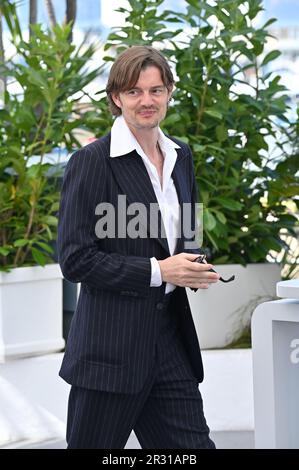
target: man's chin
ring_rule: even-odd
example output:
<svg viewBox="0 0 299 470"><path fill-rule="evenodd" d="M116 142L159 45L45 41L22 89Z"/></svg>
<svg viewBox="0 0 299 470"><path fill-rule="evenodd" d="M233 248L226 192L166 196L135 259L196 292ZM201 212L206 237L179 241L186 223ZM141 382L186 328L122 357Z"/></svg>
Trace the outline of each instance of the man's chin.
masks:
<svg viewBox="0 0 299 470"><path fill-rule="evenodd" d="M150 120L147 122L144 120L139 120L138 123L138 127L142 129L150 129L158 127L160 122L158 119L153 119L155 120Z"/></svg>

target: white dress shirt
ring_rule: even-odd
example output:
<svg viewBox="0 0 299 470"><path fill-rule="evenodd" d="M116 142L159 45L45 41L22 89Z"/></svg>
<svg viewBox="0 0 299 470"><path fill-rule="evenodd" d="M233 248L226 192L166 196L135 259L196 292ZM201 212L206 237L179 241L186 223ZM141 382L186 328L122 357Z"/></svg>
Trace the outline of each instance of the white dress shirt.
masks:
<svg viewBox="0 0 299 470"><path fill-rule="evenodd" d="M135 150L142 159L148 172L160 209L169 248L170 254L173 255L178 237L179 227L179 203L174 183L171 175L176 161L177 155L176 148L181 148L176 143L166 137L159 127L158 142L164 158L162 181L162 188L156 167L147 156L130 130L123 116L118 116L114 122L111 131L110 157L118 157ZM150 258L151 264L151 287L159 287L162 283L162 278L159 264L156 257ZM175 289L175 285L167 283L165 293L170 292Z"/></svg>

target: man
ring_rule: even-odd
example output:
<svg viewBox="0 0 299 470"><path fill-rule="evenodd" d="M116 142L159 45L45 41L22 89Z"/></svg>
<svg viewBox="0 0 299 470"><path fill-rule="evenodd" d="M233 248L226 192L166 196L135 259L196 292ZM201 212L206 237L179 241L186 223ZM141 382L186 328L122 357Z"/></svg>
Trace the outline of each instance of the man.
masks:
<svg viewBox="0 0 299 470"><path fill-rule="evenodd" d="M60 375L72 385L69 398L67 432L68 448L123 448L132 430L136 433L142 448L214 448L204 416L198 384L203 378L200 350L184 287L205 288L218 281L219 275L209 271L212 265L195 263L198 253L185 250L186 238L180 231L181 226L180 205L195 203L195 181L191 154L188 146L176 139L166 137L158 127L166 114L174 83L169 65L161 53L151 47L135 46L122 53L112 66L106 90L113 114L117 116L110 133L75 153L67 165L62 189L58 240L61 267L65 277L72 282L82 282L77 308L72 322ZM142 206L145 210L137 225L144 225L140 236L132 228L134 208ZM161 209L159 223L151 215L151 206L158 205ZM113 230L105 230L111 222ZM127 217L124 232L123 216Z"/></svg>

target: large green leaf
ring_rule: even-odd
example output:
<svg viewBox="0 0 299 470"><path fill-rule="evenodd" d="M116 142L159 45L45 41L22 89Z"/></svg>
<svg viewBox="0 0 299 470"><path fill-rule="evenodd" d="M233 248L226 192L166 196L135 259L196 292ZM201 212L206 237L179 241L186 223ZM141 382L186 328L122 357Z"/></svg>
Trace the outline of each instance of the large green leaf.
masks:
<svg viewBox="0 0 299 470"><path fill-rule="evenodd" d="M232 199L228 197L223 197L219 196L215 198L215 201L225 208L226 208L232 211L239 211L242 209L243 205L242 203L236 200Z"/></svg>
<svg viewBox="0 0 299 470"><path fill-rule="evenodd" d="M263 60L261 65L264 66L270 62L274 60L280 56L281 54L281 52L277 50L273 50L267 54Z"/></svg>
<svg viewBox="0 0 299 470"><path fill-rule="evenodd" d="M204 229L208 231L212 231L215 228L216 224L216 220L212 213L207 209L205 209L203 213L203 225Z"/></svg>

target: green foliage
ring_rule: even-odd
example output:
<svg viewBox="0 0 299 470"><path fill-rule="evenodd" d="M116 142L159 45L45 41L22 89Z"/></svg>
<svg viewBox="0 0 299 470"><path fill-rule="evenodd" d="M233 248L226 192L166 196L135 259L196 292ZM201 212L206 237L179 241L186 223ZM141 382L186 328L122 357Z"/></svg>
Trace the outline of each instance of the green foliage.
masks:
<svg viewBox="0 0 299 470"><path fill-rule="evenodd" d="M173 32L164 27L164 23L181 22L181 20L174 17L173 12L166 10L158 11L158 9L164 2L164 0L130 0L128 9L121 7L115 10L125 15L125 26L112 28L103 50L108 51L108 55L104 56L104 62L109 65L114 60L115 54L119 54L128 47L134 45L151 44L155 41L162 41L173 37ZM92 109L87 112L85 116L85 124L93 131L95 135L100 136L110 131L113 121L111 113L108 107L105 90L101 90L98 94L102 97L98 100L92 100ZM177 34L182 30L177 28L176 32Z"/></svg>
<svg viewBox="0 0 299 470"><path fill-rule="evenodd" d="M93 133L94 136L101 137L106 134L110 132L113 123L113 119L112 115L108 106L105 90L100 90L96 95L100 95L100 99L95 99L90 96L90 106L88 110L84 114L84 123L86 128Z"/></svg>
<svg viewBox="0 0 299 470"><path fill-rule="evenodd" d="M94 55L95 46L87 46L85 41L76 49L68 40L70 25L62 27L58 25L51 31L44 31L40 25L32 25L33 35L29 42L23 39L14 3L1 1L1 8L10 32L12 42L16 50L16 55L5 63L0 64L1 70L7 77L8 81L13 81L19 85L20 94L6 92L4 109L0 110L0 219L1 223L0 236L1 243L0 254L0 270L7 270L13 267L35 264L44 264L52 260L52 245L56 237L59 190L57 179L59 166L52 167L45 163L45 155L57 147L72 150L74 146L80 145L75 136L76 129L85 127L82 112L77 104L80 97L84 94L83 89L89 83L101 72L101 68L91 72L86 69L86 63Z"/></svg>
<svg viewBox="0 0 299 470"><path fill-rule="evenodd" d="M238 338L228 345L223 348L226 349L244 349L251 348L252 346L251 333L251 329L250 325L247 325L242 332Z"/></svg>
<svg viewBox="0 0 299 470"><path fill-rule="evenodd" d="M163 6L164 0L130 0L128 9L121 7L117 11L124 14L125 18L125 26L113 28L109 36L105 46L105 50L116 48L118 54L130 46L134 45L151 44L155 42L162 42L168 39L171 39L182 31L182 29L171 30L165 25L180 23L183 21L175 15L171 10L163 10L159 7ZM113 57L107 55L106 60L113 60Z"/></svg>
<svg viewBox="0 0 299 470"><path fill-rule="evenodd" d="M186 141L192 149L200 202L204 203L204 245L215 263L226 262L246 263L265 261L269 251L276 252L287 248L281 231L294 235L295 216L286 208L286 200L293 199L298 208L299 183L298 178L298 154L286 153L283 142L292 145L292 136L287 131L290 127L286 114L286 90L280 83L280 77L270 73L265 74L265 68L280 54L277 50L265 55L264 50L268 35L267 28L274 20L270 20L262 27L255 27L253 23L262 8L262 0L218 0L214 2L186 0L186 12L182 14L168 11L162 11L163 1L130 0L128 9L118 9L126 16L125 28L115 28L108 38L106 47L112 54L134 44L149 44L160 48L172 63L177 79L173 103L163 124L164 131ZM112 56L107 56L106 61L112 60Z"/></svg>
<svg viewBox="0 0 299 470"><path fill-rule="evenodd" d="M13 2L0 0L0 7L10 31L12 41L16 49L16 58L0 65L0 73L17 82L22 90L19 96L6 92L4 109L0 111L0 208L1 270L33 263L43 264L51 259L51 245L56 236L58 200L59 196L56 173L49 179L50 166L45 164L45 155L57 147L65 147L69 150L78 145L75 135L76 129L84 128L99 136L109 131L112 120L105 96L98 100L90 99L88 110L83 113L78 103L83 94L83 88L102 72L115 56L130 45L149 44L162 50L172 64L177 79L173 102L162 127L165 131L187 142L192 149L200 203L204 203L204 246L214 263L229 262L243 263L265 261L269 252L274 253L289 249L285 241L288 236L295 236L294 228L296 220L288 202L292 200L293 208L298 209L298 174L299 162L298 141L298 124L291 126L286 116L286 90L280 83L280 77L266 72L280 52L275 51L265 54L265 44L268 35L267 28L274 20L269 20L264 26L256 28L253 24L262 7L262 0L221 0L213 1L185 0L186 12L178 13L163 9L164 0L129 0L129 7L118 9L125 16L125 26L113 29L105 46L107 54L102 65L95 72L89 72L85 65L93 55L94 47L86 47L85 42L77 49L68 42L70 26L54 28L52 32L44 31L39 25L33 26L34 34L29 42L24 41Z"/></svg>

